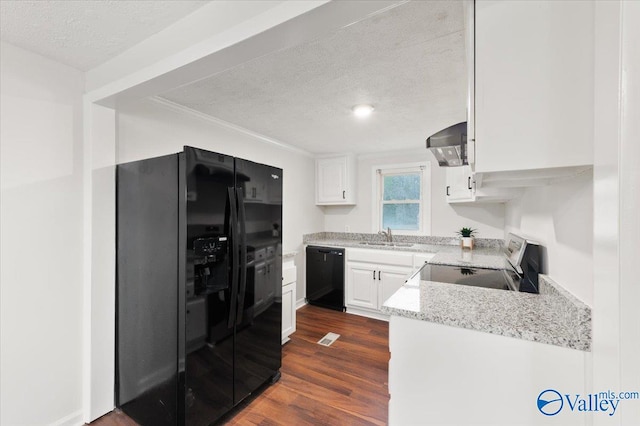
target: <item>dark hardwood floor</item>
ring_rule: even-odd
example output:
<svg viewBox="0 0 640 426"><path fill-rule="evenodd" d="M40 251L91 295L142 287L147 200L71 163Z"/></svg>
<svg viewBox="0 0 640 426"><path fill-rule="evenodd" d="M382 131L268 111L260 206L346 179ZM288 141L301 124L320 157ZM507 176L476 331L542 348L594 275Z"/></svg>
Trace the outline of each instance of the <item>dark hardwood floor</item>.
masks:
<svg viewBox="0 0 640 426"><path fill-rule="evenodd" d="M312 306L305 306L297 311L297 330L283 349L281 379L275 384L268 387L260 394L228 418L225 425L383 425L387 424L388 404L388 323ZM91 423L92 426L138 426L123 413L116 410ZM340 333L340 338L330 347L321 346L316 342L328 332Z"/></svg>

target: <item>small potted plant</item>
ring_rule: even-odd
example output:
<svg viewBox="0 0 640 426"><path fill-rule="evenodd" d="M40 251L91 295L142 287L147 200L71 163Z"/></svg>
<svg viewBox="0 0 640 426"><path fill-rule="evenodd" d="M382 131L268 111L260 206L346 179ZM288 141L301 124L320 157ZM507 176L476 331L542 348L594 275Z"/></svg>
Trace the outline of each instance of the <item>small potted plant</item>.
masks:
<svg viewBox="0 0 640 426"><path fill-rule="evenodd" d="M466 227L462 227L457 233L461 238L461 247L464 249L469 249L469 250L473 249L474 241L474 237L477 230L472 228Z"/></svg>

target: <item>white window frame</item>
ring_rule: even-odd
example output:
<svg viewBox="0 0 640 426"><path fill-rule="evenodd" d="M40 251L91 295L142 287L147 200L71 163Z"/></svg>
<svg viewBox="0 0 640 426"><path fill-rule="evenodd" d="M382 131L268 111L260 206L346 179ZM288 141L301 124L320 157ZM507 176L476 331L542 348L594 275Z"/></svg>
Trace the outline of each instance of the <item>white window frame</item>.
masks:
<svg viewBox="0 0 640 426"><path fill-rule="evenodd" d="M376 165L372 166L372 207L373 213L372 232L376 233L383 231L382 226L382 174L416 172L421 170L422 174L421 186L419 230L414 231L406 230L397 230L396 233L400 235L422 235L427 236L431 235L431 166L430 162L419 162L415 163L388 164Z"/></svg>

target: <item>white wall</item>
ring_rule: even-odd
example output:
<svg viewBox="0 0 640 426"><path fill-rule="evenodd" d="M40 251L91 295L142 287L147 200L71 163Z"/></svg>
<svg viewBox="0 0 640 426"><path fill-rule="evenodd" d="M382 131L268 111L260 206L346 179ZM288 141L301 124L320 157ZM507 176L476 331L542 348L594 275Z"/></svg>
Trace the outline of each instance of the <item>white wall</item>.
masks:
<svg viewBox="0 0 640 426"><path fill-rule="evenodd" d="M574 178L548 186L528 188L519 199L510 201L506 206L506 232L513 232L534 239L546 249L543 253L547 273L557 282L591 307L593 302L593 272L591 267L593 259L593 173L589 171Z"/></svg>
<svg viewBox="0 0 640 426"><path fill-rule="evenodd" d="M640 47L637 42L640 36L640 29L637 24L640 19L640 3L627 1L596 2L595 86L594 157L594 257L593 261L594 281L592 375L590 383L593 391L604 389L638 389L640 385L640 311L638 307L640 288L637 277L637 264L640 251L640 222L638 218L640 207L640 146L638 142L640 107ZM612 417L594 416L594 425L617 425L640 424L640 403L636 401L621 401L618 415Z"/></svg>
<svg viewBox="0 0 640 426"><path fill-rule="evenodd" d="M504 204L451 205L446 202L446 169L438 166L430 153L426 149L415 154L391 155L387 154L359 156L357 164L357 204L353 206L329 206L323 207L325 215L324 231L333 232L345 232L345 226L349 227L349 232L368 233L373 232L373 184L372 169L376 166L381 165L411 163L431 161L431 235L436 236L454 237L457 230L464 226L469 226L478 229L478 237L504 239Z"/></svg>
<svg viewBox="0 0 640 426"><path fill-rule="evenodd" d="M640 53L640 25L640 2L627 2L623 4L622 26L622 66L624 70L622 84L624 91L622 106L622 118L620 152L620 226L621 230L620 241L620 338L620 365L621 389L640 388L640 379L640 312L637 305L640 300L640 288L637 277L637 263L640 252L640 221L638 217L640 210L640 145L637 138L640 133ZM626 405L620 424L640 423L640 403Z"/></svg>
<svg viewBox="0 0 640 426"><path fill-rule="evenodd" d="M116 148L115 111L89 102L84 103L84 133L86 141L91 141L90 148L86 144L84 178L85 201L84 205L85 246L84 293L83 302L84 340L83 391L84 421L89 422L112 410L114 406L115 346L115 273L116 269L115 248L115 152Z"/></svg>
<svg viewBox="0 0 640 426"><path fill-rule="evenodd" d="M117 115L118 129L117 159L119 163L157 156L181 151L185 144L283 168L283 252L298 251L295 263L298 267L297 288L297 296L299 300L304 298L304 254L302 248L302 234L318 232L323 230L323 211L315 205L315 182L314 159L308 155L279 147L253 136L183 112L173 110L150 100L146 100L120 108Z"/></svg>
<svg viewBox="0 0 640 426"><path fill-rule="evenodd" d="M0 117L1 127L1 285L0 424L7 425L80 424L82 404L82 113L83 74L79 71L2 42L0 51L1 95Z"/></svg>

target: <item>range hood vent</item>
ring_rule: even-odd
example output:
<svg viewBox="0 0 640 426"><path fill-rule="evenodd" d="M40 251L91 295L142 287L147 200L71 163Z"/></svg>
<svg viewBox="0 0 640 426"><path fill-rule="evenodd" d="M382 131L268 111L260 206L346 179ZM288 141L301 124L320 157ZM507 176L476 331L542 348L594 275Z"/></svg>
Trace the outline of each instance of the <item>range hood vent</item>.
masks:
<svg viewBox="0 0 640 426"><path fill-rule="evenodd" d="M467 122L461 122L438 132L426 139L426 148L432 152L438 161L439 166L451 167L468 165L467 154Z"/></svg>

